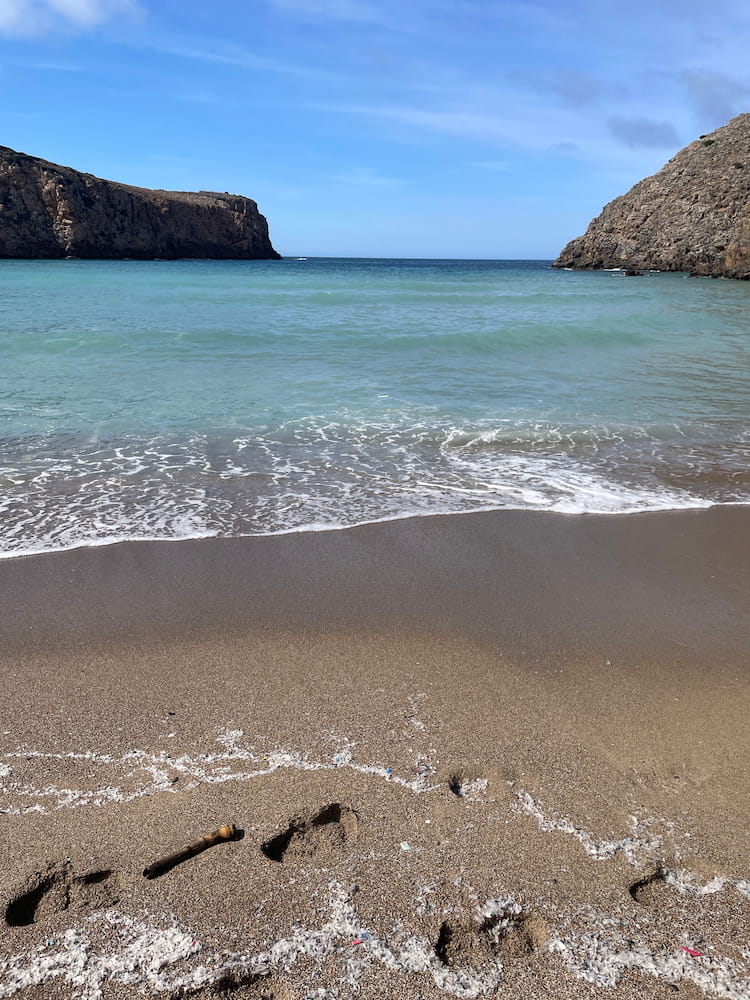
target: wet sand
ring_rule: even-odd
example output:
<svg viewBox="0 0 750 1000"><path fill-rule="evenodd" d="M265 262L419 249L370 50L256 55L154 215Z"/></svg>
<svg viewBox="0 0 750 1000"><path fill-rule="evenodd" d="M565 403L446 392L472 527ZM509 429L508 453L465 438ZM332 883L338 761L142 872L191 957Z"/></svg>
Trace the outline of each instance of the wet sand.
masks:
<svg viewBox="0 0 750 1000"><path fill-rule="evenodd" d="M341 531L245 539L126 544L0 561L2 724L0 728L0 997L230 996L242 998L510 996L523 997L750 997L750 832L748 828L750 726L750 508L603 517L510 512L413 519ZM146 865L227 822L244 830L243 840L220 844L151 881L141 875Z"/></svg>

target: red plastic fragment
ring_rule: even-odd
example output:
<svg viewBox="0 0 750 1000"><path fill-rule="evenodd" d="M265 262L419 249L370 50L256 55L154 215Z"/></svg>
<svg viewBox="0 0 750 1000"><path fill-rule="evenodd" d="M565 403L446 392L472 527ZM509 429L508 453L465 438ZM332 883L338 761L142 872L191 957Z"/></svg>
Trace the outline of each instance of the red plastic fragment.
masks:
<svg viewBox="0 0 750 1000"><path fill-rule="evenodd" d="M692 957L703 957L703 953L690 948L686 946L680 946L683 951L684 951Z"/></svg>

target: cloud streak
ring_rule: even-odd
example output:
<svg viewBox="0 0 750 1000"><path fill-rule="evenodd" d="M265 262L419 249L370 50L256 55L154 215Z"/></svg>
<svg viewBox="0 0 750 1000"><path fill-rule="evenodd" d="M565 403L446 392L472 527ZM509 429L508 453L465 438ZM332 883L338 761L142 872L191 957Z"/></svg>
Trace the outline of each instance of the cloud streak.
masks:
<svg viewBox="0 0 750 1000"><path fill-rule="evenodd" d="M454 109L434 110L394 105L322 104L316 106L316 110L338 114L358 116L366 118L386 120L394 123L455 136L476 138L497 142L506 140L513 132L513 124L505 122L496 116L479 110L467 109Z"/></svg>
<svg viewBox="0 0 750 1000"><path fill-rule="evenodd" d="M0 0L0 34L19 37L31 37L44 34L60 28L78 31L87 31L119 16L139 13L140 9L134 0Z"/></svg>
<svg viewBox="0 0 750 1000"><path fill-rule="evenodd" d="M334 72L298 63L291 63L263 56L235 47L220 47L212 48L167 44L150 44L153 50L162 54L188 60L211 63L253 71L273 73L287 76L314 79L325 81L340 81L344 77Z"/></svg>

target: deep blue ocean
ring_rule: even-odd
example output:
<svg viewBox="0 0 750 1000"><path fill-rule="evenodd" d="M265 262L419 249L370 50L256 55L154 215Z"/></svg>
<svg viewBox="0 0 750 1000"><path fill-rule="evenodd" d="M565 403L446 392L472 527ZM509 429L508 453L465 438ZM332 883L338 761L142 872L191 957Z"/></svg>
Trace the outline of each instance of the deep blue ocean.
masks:
<svg viewBox="0 0 750 1000"><path fill-rule="evenodd" d="M544 261L465 261L310 259L263 262L0 261L0 554L8 555L127 539L259 534L342 526L409 515L505 508L611 513L750 502L750 283L690 279L684 275L555 271Z"/></svg>

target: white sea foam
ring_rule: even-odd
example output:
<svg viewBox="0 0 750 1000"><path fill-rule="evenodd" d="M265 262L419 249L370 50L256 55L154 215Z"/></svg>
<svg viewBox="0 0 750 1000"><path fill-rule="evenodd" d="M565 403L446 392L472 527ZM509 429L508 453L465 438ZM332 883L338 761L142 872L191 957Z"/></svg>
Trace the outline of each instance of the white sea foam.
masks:
<svg viewBox="0 0 750 1000"><path fill-rule="evenodd" d="M488 961L481 967L445 965L438 956L433 942L395 922L384 933L364 922L357 912L351 893L337 881L329 884L329 911L318 926L295 926L290 935L259 945L250 944L243 950L219 950L204 945L194 931L180 925L174 916L149 914L131 915L113 909L95 912L79 924L29 950L0 957L0 998L9 998L29 987L51 985L56 981L72 989L79 1000L102 1000L113 985L132 986L147 995L194 991L229 977L241 980L291 972L304 960L308 981L325 965L329 976L338 975L338 988L317 994L337 1000L351 1000L359 994L362 977L376 965L396 975L421 976L444 994L468 1000L493 993L502 987L505 971L501 960ZM741 958L730 958L713 948L691 956L692 942L683 935L670 947L652 943L645 930L622 926L622 921L591 907L569 913L545 914L558 922L547 944L548 950L559 955L572 976L604 989L615 987L627 970L668 983L690 980L704 991L728 1000L747 1000L750 995L750 949L743 949ZM488 932L490 942L497 943L531 907L507 894L478 903L473 914L478 926L494 917ZM423 900L433 887L425 885L418 896Z"/></svg>
<svg viewBox="0 0 750 1000"><path fill-rule="evenodd" d="M28 747L0 754L0 812L15 815L35 812L44 814L63 809L104 806L116 802L127 802L158 793L183 794L200 785L250 781L286 768L307 771L346 769L400 786L417 794L425 793L435 787L431 782L432 766L423 753L417 753L412 775L407 778L382 762L358 762L353 755L354 744L342 739L330 757L314 757L304 752L275 747L260 749L243 744L244 734L239 730L226 730L218 734L217 741L223 749L216 753L175 753L175 749L152 751L137 749L121 755L91 751L73 752L49 751ZM85 786L72 787L50 780L50 775L60 771L69 776L72 768L72 775L86 780Z"/></svg>
<svg viewBox="0 0 750 1000"><path fill-rule="evenodd" d="M331 883L329 915L317 926L295 926L289 935L264 944L247 943L242 951L212 950L173 917L103 911L27 951L0 957L0 998L8 998L27 987L60 982L82 1000L100 1000L113 985L130 985L150 995L201 988L229 974L241 977L293 970L300 961L337 970L340 985L329 995L336 1000L356 997L363 974L378 965L397 975L422 976L445 995L469 998L490 994L501 986L505 973L500 960L477 967L446 966L436 954L434 940L426 940L408 926L390 923L384 930L361 921L350 893L337 883ZM108 805L158 793L183 794L201 785L251 781L289 768L303 771L346 770L422 795L437 791L429 758L415 747L414 767L406 777L379 761L358 760L356 744L342 735L331 736L332 752L323 755L282 747L249 746L241 729L229 728L217 732L217 750L203 753L137 749L121 755L94 749L64 752L26 746L0 755L0 809L8 815ZM512 931L524 915L540 911L550 930L549 948L560 956L571 974L603 988L613 987L627 970L668 983L690 978L699 987L727 1000L750 999L750 951L730 959L716 947L702 947L699 959L688 954L696 943L678 935L672 947L652 941L647 910L626 928L621 920L586 907L570 912L552 909L548 895L540 900L520 900L501 890L484 901L471 891L474 921L497 939ZM639 870L662 855L680 856L673 826L668 821L630 817L631 834L617 838L601 838L512 783L516 811L550 834L571 836L594 862L606 864L619 855ZM750 900L750 881L730 875L702 880L687 869L660 869L664 892L674 892L695 908L717 894L736 892ZM409 697L401 718L405 733L420 741L429 739L424 695ZM437 885L433 882L416 892L415 914L443 913L430 899ZM466 801L486 796L488 782L480 777L465 781ZM50 779L59 769L86 780L74 787Z"/></svg>
<svg viewBox="0 0 750 1000"><path fill-rule="evenodd" d="M430 753L416 747L408 777L382 761L361 761L356 758L356 744L344 736L332 736L333 751L325 756L278 746L259 747L247 744L243 730L227 729L217 732L218 752L178 752L175 745L155 750L136 749L120 754L97 750L53 751L27 746L0 753L0 814L17 815L90 807L102 807L158 794L181 795L203 785L249 782L288 769L303 771L333 771L342 769L395 785L420 796L438 790L442 785L435 782ZM621 838L600 837L554 809L548 809L528 791L510 782L516 813L532 818L543 832L569 835L578 841L585 853L597 861L609 861L618 854L637 868L666 855L679 859L681 852L673 822L660 818L630 816L630 832ZM698 898L731 888L750 899L750 880L722 875L702 882L689 870L661 867L660 879L679 894ZM485 777L460 777L450 787L467 802L486 801L489 783ZM423 698L412 696L404 720L407 725L420 722L416 732L428 735L427 727L415 714ZM78 785L63 784L59 778L78 779Z"/></svg>
<svg viewBox="0 0 750 1000"><path fill-rule="evenodd" d="M246 744L243 730L229 729L218 731L216 741L221 749L213 753L178 752L173 743L168 750L135 749L120 755L96 750L52 751L26 746L0 753L0 812L7 815L46 814L60 810L108 806L157 794L182 795L202 785L250 782L287 769L303 771L332 771L343 769L423 795L438 790L429 753L417 748L407 777L382 761L361 761L355 756L356 745L344 736L331 737L334 748L328 757L278 746L260 747ZM671 821L630 816L630 833L620 838L601 838L555 810L549 810L529 792L511 783L517 813L531 817L544 832L572 835L591 858L603 862L619 855L636 867L665 855L680 858L680 847ZM731 888L750 899L750 882L740 877L720 876L703 883L687 870L662 868L661 880L680 894L697 898ZM489 782L478 776L459 778L451 789L468 802L486 801ZM405 723L421 722L416 731L427 735L427 727L415 714L423 699L411 697ZM63 777L78 784L61 783Z"/></svg>
<svg viewBox="0 0 750 1000"><path fill-rule="evenodd" d="M647 941L636 942L626 941L624 936L607 927L606 916L591 911L590 922L598 927L596 931L557 938L552 941L550 950L560 955L570 972L593 985L603 988L611 988L617 985L625 972L631 970L670 983L676 983L682 980L692 981L701 991L729 1000L748 1000L750 996L750 970L747 963L716 954L702 955L698 958L691 956L677 944L669 951L653 946ZM683 937L683 942L687 948L688 943Z"/></svg>
<svg viewBox="0 0 750 1000"><path fill-rule="evenodd" d="M641 820L634 816L630 816L631 834L616 840L596 837L578 824L554 811L547 813L540 802L524 789L513 789L517 800L517 809L536 820L542 831L568 834L577 839L587 854L598 861L608 860L620 853L632 864L637 864L644 858L657 856L663 846L663 836L650 832L654 822L650 820Z"/></svg>
<svg viewBox="0 0 750 1000"><path fill-rule="evenodd" d="M653 866L665 854L679 859L681 851L673 822L661 819L630 817L631 834L618 839L601 838L556 811L545 811L541 803L525 790L513 788L518 810L536 820L542 831L572 835L588 855L597 861L607 861L619 854L634 867ZM680 895L696 899L716 894L731 888L750 900L750 882L744 879L730 876L716 876L704 882L687 869L675 869L659 864L657 879ZM664 834L655 833L656 826L663 828ZM665 843L665 834L669 842Z"/></svg>
<svg viewBox="0 0 750 1000"><path fill-rule="evenodd" d="M671 442L663 441L664 429L600 427L568 429L547 423L519 421L457 426L447 422L415 422L411 413L398 411L393 417L368 424L314 416L285 422L275 429L218 440L195 433L180 440L128 438L105 447L101 442L71 444L50 438L8 449L0 480L7 484L2 500L3 530L0 557L132 540L163 540L218 536L272 535L296 531L328 530L405 517L499 509L526 509L576 513L616 513L701 507L747 499L733 484L742 473L707 445L704 455L670 428ZM717 485L716 462L727 464L725 484ZM703 466L712 470L711 490L700 484ZM737 439L729 450L750 448Z"/></svg>
<svg viewBox="0 0 750 1000"><path fill-rule="evenodd" d="M318 928L297 927L292 934L251 952L215 951L202 946L191 931L180 926L174 918L132 917L113 910L94 914L85 922L65 932L60 941L50 941L27 952L0 958L0 998L8 998L27 987L59 980L75 990L80 1000L102 1000L111 985L135 986L147 994L195 990L231 975L238 977L266 976L276 971L289 972L303 959L319 970L332 960L338 967L344 996L353 997L359 990L360 978L375 964L397 974L426 976L440 992L466 1000L489 994L502 982L502 965L499 961L486 969L448 968L437 956L432 943L396 925L387 939L362 922L354 907L350 894L339 883L331 883L329 916ZM101 929L109 932L101 944L96 941ZM340 997L338 992L324 996Z"/></svg>

